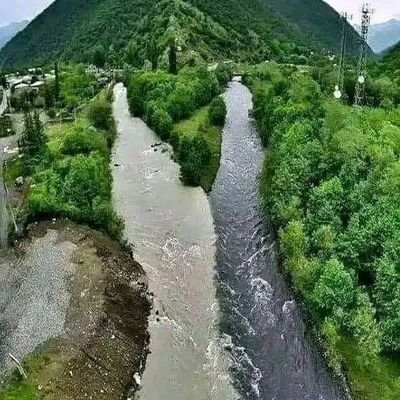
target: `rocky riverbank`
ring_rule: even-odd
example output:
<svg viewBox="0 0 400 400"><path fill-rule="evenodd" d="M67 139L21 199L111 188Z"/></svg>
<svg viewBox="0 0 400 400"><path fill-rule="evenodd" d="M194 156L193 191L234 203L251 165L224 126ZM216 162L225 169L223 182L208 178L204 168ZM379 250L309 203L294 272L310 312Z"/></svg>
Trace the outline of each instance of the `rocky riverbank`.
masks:
<svg viewBox="0 0 400 400"><path fill-rule="evenodd" d="M140 265L134 261L129 251L107 237L93 230L65 221L35 223L29 228L27 237L18 243L0 263L0 369L3 375L13 367L9 353L21 360L25 360L24 365L28 380L5 379L0 386L0 399L43 398L53 400L105 399L110 400L125 398L138 387L146 358L148 341L147 324L150 306L144 274Z"/></svg>

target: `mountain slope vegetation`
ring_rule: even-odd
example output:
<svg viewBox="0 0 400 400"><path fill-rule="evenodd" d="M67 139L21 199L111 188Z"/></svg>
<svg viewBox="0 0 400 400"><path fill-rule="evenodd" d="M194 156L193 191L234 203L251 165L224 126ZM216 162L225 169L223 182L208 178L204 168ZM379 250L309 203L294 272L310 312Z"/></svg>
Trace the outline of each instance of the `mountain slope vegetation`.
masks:
<svg viewBox="0 0 400 400"><path fill-rule="evenodd" d="M288 0L282 1L240 0L164 0L160 2L155 0L56 0L23 31L18 34L0 53L0 67L17 67L54 61L58 59L76 62L89 62L96 60L116 65L131 64L143 64L151 51L157 50L157 55L161 60L167 48L168 41L175 37L188 55L194 50L205 61L229 58L251 60L261 60L271 56L277 57L294 49L305 52L309 48L323 48L336 49L339 42L341 27L339 15L321 0ZM351 49L355 43L358 35L354 32L351 36ZM315 11L310 15L305 12L311 8ZM152 42L152 50L148 49Z"/></svg>
<svg viewBox="0 0 400 400"><path fill-rule="evenodd" d="M396 72L397 71L395 75L400 77L400 42L396 45L386 53L382 60L381 64L381 68L387 73L391 73L392 74Z"/></svg>
<svg viewBox="0 0 400 400"><path fill-rule="evenodd" d="M338 13L333 8L323 1L319 0L262 0L265 2L280 15L291 21L295 22L302 33L309 41L320 43L331 49L337 49L341 42L342 22ZM348 25L348 30L349 34L348 39L348 48L351 53L356 54L359 41L359 36L352 26Z"/></svg>

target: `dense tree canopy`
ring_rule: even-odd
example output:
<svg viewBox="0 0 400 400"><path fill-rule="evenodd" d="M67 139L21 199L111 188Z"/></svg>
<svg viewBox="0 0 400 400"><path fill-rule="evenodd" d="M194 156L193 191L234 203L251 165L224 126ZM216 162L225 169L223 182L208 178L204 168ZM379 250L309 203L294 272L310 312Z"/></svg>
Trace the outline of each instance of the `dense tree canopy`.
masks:
<svg viewBox="0 0 400 400"><path fill-rule="evenodd" d="M177 159L181 165L181 177L186 184L197 186L201 184L209 191L219 166L219 151L220 145L218 129L215 135L215 128L223 126L226 114L226 107L222 98L217 96L222 88L227 82L231 75L229 68L224 65L213 71L208 71L206 67L190 68L185 68L176 75L160 71L135 72L131 78L128 87L128 97L130 108L134 115L143 117L161 138L170 142L176 151ZM202 112L194 116L195 119L200 118L200 123L190 123L182 129L174 129L174 123L193 117L197 109L206 105L211 102L204 116Z"/></svg>
<svg viewBox="0 0 400 400"><path fill-rule="evenodd" d="M263 174L262 191L266 209L280 233L280 239L286 267L293 277L294 282L313 312L315 318L321 322L328 343L331 347L338 345L334 335L350 336L359 343L359 352L364 354L362 363L368 364L381 353L397 354L400 347L399 311L400 297L399 235L400 231L400 113L399 109L371 108L355 108L324 99L318 86L309 75L272 65L256 68L249 81L255 95L254 111L268 151ZM334 355L339 350L331 350Z"/></svg>
<svg viewBox="0 0 400 400"><path fill-rule="evenodd" d="M9 43L0 53L0 66L13 67L42 64L57 60L93 63L101 67L106 64L122 66L125 62L138 68L143 66L146 59L153 67L166 61L171 37L175 37L181 52L181 62L188 65L199 60L212 61L216 59L245 59L251 61L259 61L271 57L283 58L290 54L308 56L310 48L337 50L341 32L340 16L324 2L313 0L293 0L260 2L256 0L235 1L229 0L164 0L160 2L153 0L57 0ZM354 51L357 34L351 29L349 50ZM298 10L318 10L307 14Z"/></svg>

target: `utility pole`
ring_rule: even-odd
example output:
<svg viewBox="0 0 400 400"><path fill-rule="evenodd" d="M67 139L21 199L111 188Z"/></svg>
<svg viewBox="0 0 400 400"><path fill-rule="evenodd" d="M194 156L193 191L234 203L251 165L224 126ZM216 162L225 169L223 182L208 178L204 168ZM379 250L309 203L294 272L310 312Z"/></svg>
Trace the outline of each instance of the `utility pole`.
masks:
<svg viewBox="0 0 400 400"><path fill-rule="evenodd" d="M340 99L344 92L344 77L346 62L346 51L347 41L348 19L353 18L346 12L341 13L342 31L341 44L340 57L338 71L338 77L337 84L335 87L334 98Z"/></svg>
<svg viewBox="0 0 400 400"><path fill-rule="evenodd" d="M373 9L369 3L364 3L361 10L362 15L361 26L361 38L359 56L357 71L357 80L355 90L355 94L354 105L359 106L363 105L365 98L365 86L367 75L367 60L369 48L368 47L368 35L371 22L371 18L373 13Z"/></svg>

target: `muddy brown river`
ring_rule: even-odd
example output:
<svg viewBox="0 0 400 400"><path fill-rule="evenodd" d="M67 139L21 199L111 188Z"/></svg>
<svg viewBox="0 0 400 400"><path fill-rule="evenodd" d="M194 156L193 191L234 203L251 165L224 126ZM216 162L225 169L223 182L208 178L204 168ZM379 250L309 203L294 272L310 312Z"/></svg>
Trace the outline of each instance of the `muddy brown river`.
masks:
<svg viewBox="0 0 400 400"><path fill-rule="evenodd" d="M134 247L134 257L144 268L148 276L150 289L155 295L154 309L149 323L150 339L150 350L138 398L142 400L234 400L238 398L230 383L229 354L222 348L218 332L219 310L214 282L216 246L212 215L207 197L201 189L184 187L179 180L179 167L171 158L171 150L167 145L152 147L159 139L140 119L130 117L125 88L119 83L115 88L114 115L119 133L113 157L114 201L116 209L125 221L125 237Z"/></svg>

